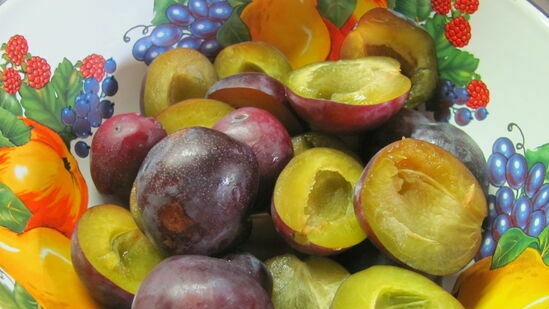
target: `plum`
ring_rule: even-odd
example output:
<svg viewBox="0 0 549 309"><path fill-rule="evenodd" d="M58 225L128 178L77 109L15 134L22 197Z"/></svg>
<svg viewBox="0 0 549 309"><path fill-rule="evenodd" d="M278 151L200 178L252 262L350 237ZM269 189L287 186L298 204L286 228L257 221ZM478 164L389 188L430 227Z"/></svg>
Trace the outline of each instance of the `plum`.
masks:
<svg viewBox="0 0 549 309"><path fill-rule="evenodd" d="M182 48L174 48L160 54L148 67L142 87L142 92L141 109L144 115L154 117L170 105L189 98L199 98L204 96L208 88L216 82L218 78L213 63L203 54L196 49L180 47Z"/></svg>
<svg viewBox="0 0 549 309"><path fill-rule="evenodd" d="M309 256L301 258L291 253L275 256L265 261L266 266L273 278L273 290L272 301L275 308L294 309L329 309L335 293L340 284L349 276L349 272L338 263L326 257L314 256Z"/></svg>
<svg viewBox="0 0 549 309"><path fill-rule="evenodd" d="M434 40L426 30L407 19L386 8L378 7L370 10L363 14L356 26L343 40L341 48L341 58L346 59L362 58L368 56L389 56L398 60L401 64L403 71L412 81L412 87L405 104L406 108L413 108L427 101L434 95L438 80L438 64Z"/></svg>
<svg viewBox="0 0 549 309"><path fill-rule="evenodd" d="M411 137L432 143L443 148L451 153L467 166L469 170L473 173L487 194L489 183L487 171L486 159L482 150L475 140L463 130L447 122L436 122L434 123L423 123L417 126L410 136Z"/></svg>
<svg viewBox="0 0 549 309"><path fill-rule="evenodd" d="M393 58L380 56L371 56L355 59L317 62L295 70L290 73L286 82L288 99L291 105L297 113L301 117L314 129L331 133L342 133L347 134L365 131L380 125L401 109L405 102L411 87L411 81L400 72L400 63Z"/></svg>
<svg viewBox="0 0 549 309"><path fill-rule="evenodd" d="M435 122L428 114L412 109L404 108L379 127L366 133L364 138L365 158L369 160L375 153L388 144L404 137L410 137L432 143L443 148L451 153L467 166L481 184L486 193L488 189L488 179L487 174L486 159L482 150L475 140L463 130L447 122Z"/></svg>
<svg viewBox="0 0 549 309"><path fill-rule="evenodd" d="M173 104L161 111L155 118L160 122L167 132L168 134L180 129L193 126L202 126L211 128L218 120L235 109L233 107L223 102L217 100L201 98L189 98Z"/></svg>
<svg viewBox="0 0 549 309"><path fill-rule="evenodd" d="M162 261L164 257L161 253L137 227L128 209L112 204L101 204L88 208L80 218L71 239L71 258L75 271L92 296L105 308L130 308L135 293L142 280L146 277L153 267Z"/></svg>
<svg viewBox="0 0 549 309"><path fill-rule="evenodd" d="M128 205L130 191L140 166L149 150L160 140L167 135L160 122L151 117L146 117L137 113L124 113L115 115L105 121L97 130L93 136L90 149L90 171L92 180L99 193L107 195L113 195L124 205Z"/></svg>
<svg viewBox="0 0 549 309"><path fill-rule="evenodd" d="M259 165L260 181L258 195L258 199L256 209L267 209L270 204L274 184L278 176L284 167L293 156L293 150L291 137L286 129L283 125L276 117L266 110L254 107L243 107L237 109L223 117L213 125L213 128L222 132L250 146L256 156Z"/></svg>
<svg viewBox="0 0 549 309"><path fill-rule="evenodd" d="M312 130L296 135L292 136L292 143L294 155L300 154L309 149L317 147L326 147L336 149L344 152L352 156L361 161L361 159L357 153L354 147L352 147L346 138L347 136L340 136Z"/></svg>
<svg viewBox="0 0 549 309"><path fill-rule="evenodd" d="M271 213L275 228L296 250L306 254L325 255L333 254L349 248L363 241L367 237L361 228L353 210L353 193L363 168L362 164L351 156L341 151L324 147L315 147L295 156L282 171L276 182L271 207Z"/></svg>
<svg viewBox="0 0 549 309"><path fill-rule="evenodd" d="M257 159L249 146L219 131L204 127L188 127L170 134L155 145L149 152L143 162L135 180L136 204L132 212L148 237L169 255L182 254L198 254L213 255L232 248L248 228L247 215L254 204L258 188L259 174Z"/></svg>
<svg viewBox="0 0 549 309"><path fill-rule="evenodd" d="M331 309L338 309L361 308L365 309L386 308L414 308L447 309L464 309L463 305L447 291L426 277L416 272L400 267L389 265L374 265L362 271L352 274L343 281L337 290L332 302Z"/></svg>
<svg viewBox="0 0 549 309"><path fill-rule="evenodd" d="M230 45L224 48L219 52L214 61L214 66L220 79L244 72L260 72L278 80L283 81L292 69L291 65L287 57L278 49L272 45L261 41L246 41Z"/></svg>
<svg viewBox="0 0 549 309"><path fill-rule="evenodd" d="M237 267L257 280L260 284L267 292L270 296L272 294L273 284L273 280L271 274L267 269L265 264L259 259L254 255L248 252L244 251L235 251L226 254L221 257Z"/></svg>
<svg viewBox="0 0 549 309"><path fill-rule="evenodd" d="M411 268L430 275L439 276L454 274L470 262L478 250L482 236L482 223L487 214L487 202L482 188L476 178L465 165L449 152L431 143L411 138L405 138L389 144L382 149L368 162L361 175L355 191L355 212L363 229L367 232L368 238L383 252L397 261Z"/></svg>
<svg viewBox="0 0 549 309"><path fill-rule="evenodd" d="M172 256L166 259L156 266L143 281L135 295L132 309L170 308L207 309L225 308L230 309L266 309L273 308L269 295L261 285L251 276L226 260L209 256L188 254Z"/></svg>
<svg viewBox="0 0 549 309"><path fill-rule="evenodd" d="M287 99L285 86L282 82L264 73L256 72L243 72L220 79L209 88L206 94L207 99L215 99L224 102L236 108L251 106L267 110L275 116L287 129L291 135L297 134L303 131L303 124L290 105Z"/></svg>

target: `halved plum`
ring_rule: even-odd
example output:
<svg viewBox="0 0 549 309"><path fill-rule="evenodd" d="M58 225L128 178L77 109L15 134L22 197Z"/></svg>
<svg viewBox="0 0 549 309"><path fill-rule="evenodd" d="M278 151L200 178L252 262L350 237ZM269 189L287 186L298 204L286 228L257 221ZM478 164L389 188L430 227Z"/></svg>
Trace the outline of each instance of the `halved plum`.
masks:
<svg viewBox="0 0 549 309"><path fill-rule="evenodd" d="M400 72L400 63L391 57L375 56L355 59L319 62L292 71L286 82L288 99L295 111L315 129L332 133L355 133L376 127L384 122L401 109L407 98L412 82Z"/></svg>
<svg viewBox="0 0 549 309"><path fill-rule="evenodd" d="M302 253L321 255L333 254L354 246L365 239L366 235L360 226L353 210L353 192L355 185L359 178L363 167L355 158L341 151L324 147L317 147L308 150L292 158L282 171L277 180L274 190L271 211L272 218L276 229L289 244Z"/></svg>
<svg viewBox="0 0 549 309"><path fill-rule="evenodd" d="M348 271L337 262L326 257L314 256L309 256L301 258L291 253L284 254L272 257L265 261L265 265L272 277L273 283L273 291L271 299L275 308L294 309L328 309L337 290L341 283L350 275Z"/></svg>
<svg viewBox="0 0 549 309"><path fill-rule="evenodd" d="M487 206L485 196L481 185L465 165L449 152L431 143L410 138L406 138L389 144L379 151L366 165L355 191L355 212L369 239L381 250L399 262L427 274L434 275L449 275L457 272L470 262L480 246L483 220L487 214Z"/></svg>
<svg viewBox="0 0 549 309"><path fill-rule="evenodd" d="M341 59L351 59L369 56L389 56L398 60L401 64L404 74L412 80L412 87L405 106L410 108L415 107L431 98L435 91L438 80L438 66L434 42L429 33L419 26L386 8L379 7L371 9L360 18L357 25L347 36L344 40L341 47Z"/></svg>
<svg viewBox="0 0 549 309"><path fill-rule="evenodd" d="M346 278L336 291L332 304L330 308L335 309L361 308L363 309L386 308L414 308L437 309L462 309L463 307L458 300L440 286L423 275L407 269L395 266L387 265L376 265L353 274Z"/></svg>

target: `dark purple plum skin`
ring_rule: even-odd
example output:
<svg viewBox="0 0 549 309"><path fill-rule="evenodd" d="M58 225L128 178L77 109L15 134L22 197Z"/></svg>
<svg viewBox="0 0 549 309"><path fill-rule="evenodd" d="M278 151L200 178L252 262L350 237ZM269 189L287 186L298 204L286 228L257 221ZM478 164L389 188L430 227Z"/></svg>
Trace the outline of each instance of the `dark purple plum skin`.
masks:
<svg viewBox="0 0 549 309"><path fill-rule="evenodd" d="M273 308L269 295L255 279L242 270L223 259L200 255L177 255L166 259L156 266L142 282L136 294L131 309L149 309L156 308L169 309L173 308L200 309L216 309L220 308L233 309L269 309Z"/></svg>
<svg viewBox="0 0 549 309"><path fill-rule="evenodd" d="M249 146L234 139L219 131L203 127L191 127L174 132L156 144L149 152L140 168L135 182L137 202L137 211L143 231L154 243L168 255L185 254L214 255L229 249L240 240L241 233L246 231L247 215L255 200L258 188L259 174L257 159Z"/></svg>
<svg viewBox="0 0 549 309"><path fill-rule="evenodd" d="M161 124L153 118L143 116L137 113L117 114L108 119L98 128L93 137L90 149L90 171L92 180L100 193L114 196L124 205L129 205L129 195L134 181L141 164L151 147L167 135Z"/></svg>
<svg viewBox="0 0 549 309"><path fill-rule="evenodd" d="M271 274L268 270L264 263L258 258L254 255L248 252L242 251L236 251L225 254L221 257L228 261L233 265L239 268L251 276L259 282L262 287L266 290L269 295L272 295L273 283L273 279Z"/></svg>
<svg viewBox="0 0 549 309"><path fill-rule="evenodd" d="M292 140L290 135L282 123L272 114L266 110L254 107L241 107L222 117L213 127L213 128L249 145L256 156L259 165L260 179L260 184L258 194L258 209L264 210L268 208L276 180L281 171L293 156Z"/></svg>

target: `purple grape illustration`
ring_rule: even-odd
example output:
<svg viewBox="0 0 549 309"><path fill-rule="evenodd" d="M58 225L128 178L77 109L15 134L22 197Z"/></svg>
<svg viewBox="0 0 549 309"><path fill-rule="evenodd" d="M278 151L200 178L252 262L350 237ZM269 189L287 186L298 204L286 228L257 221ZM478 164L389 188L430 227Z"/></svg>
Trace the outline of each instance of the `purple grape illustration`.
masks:
<svg viewBox="0 0 549 309"><path fill-rule="evenodd" d="M522 141L515 143L508 137L501 137L495 140L492 146L492 151L487 160L487 166L491 192L488 197L489 214L484 226L485 230L483 242L476 258L480 259L493 254L498 241L505 232L512 228L517 228L523 231L528 236L537 237L549 222L549 173L548 169L549 161L549 143L533 149L526 149L524 145L524 136L518 125L511 123L507 128L510 133L515 129L519 131Z"/></svg>

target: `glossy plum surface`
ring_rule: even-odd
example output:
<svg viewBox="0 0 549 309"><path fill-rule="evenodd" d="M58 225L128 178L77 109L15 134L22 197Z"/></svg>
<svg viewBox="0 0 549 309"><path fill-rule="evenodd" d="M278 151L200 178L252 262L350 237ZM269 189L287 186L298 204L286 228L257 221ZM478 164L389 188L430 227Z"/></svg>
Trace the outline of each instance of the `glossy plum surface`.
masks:
<svg viewBox="0 0 549 309"><path fill-rule="evenodd" d="M220 131L250 146L258 161L260 177L260 185L258 193L258 208L267 209L270 202L275 181L282 170L293 156L293 150L291 137L282 123L272 114L266 110L254 107L241 107L221 118L212 128Z"/></svg>
<svg viewBox="0 0 549 309"><path fill-rule="evenodd" d="M178 308L199 309L214 309L218 308L237 309L266 309L273 308L269 295L261 285L252 277L238 267L223 259L199 255L179 255L168 258L155 267L141 285L135 296L131 309L149 309L153 308L174 309Z"/></svg>
<svg viewBox="0 0 549 309"><path fill-rule="evenodd" d="M90 151L90 171L93 182L99 192L103 194L116 196L124 205L128 205L130 191L140 166L148 152L156 143L167 135L161 123L151 117L146 117L136 113L117 114L104 122L97 130L93 136Z"/></svg>
<svg viewBox="0 0 549 309"><path fill-rule="evenodd" d="M246 229L246 216L255 201L259 180L259 173L257 159L249 146L234 139L219 131L203 127L190 127L170 134L151 149L144 161L136 178L136 207L132 210L146 233L157 245L169 254L214 254L230 248Z"/></svg>

